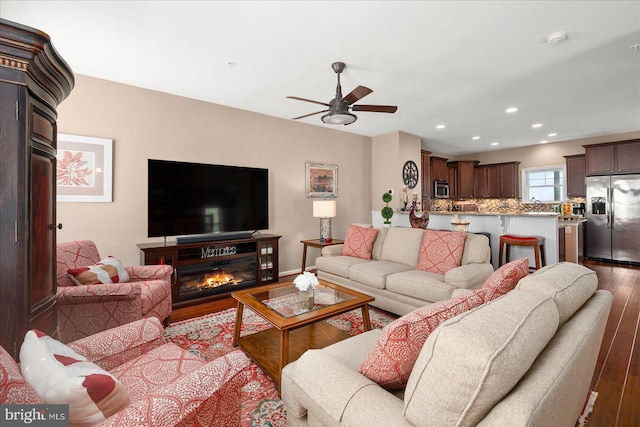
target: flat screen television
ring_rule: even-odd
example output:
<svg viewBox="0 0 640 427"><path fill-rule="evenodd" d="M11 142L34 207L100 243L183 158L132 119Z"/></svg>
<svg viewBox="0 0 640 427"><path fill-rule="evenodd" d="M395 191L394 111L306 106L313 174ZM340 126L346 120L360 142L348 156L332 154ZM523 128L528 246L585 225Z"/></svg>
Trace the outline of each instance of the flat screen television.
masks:
<svg viewBox="0 0 640 427"><path fill-rule="evenodd" d="M148 237L210 235L214 236L233 233L246 234L269 228L268 205L268 169L171 161L148 159Z"/></svg>

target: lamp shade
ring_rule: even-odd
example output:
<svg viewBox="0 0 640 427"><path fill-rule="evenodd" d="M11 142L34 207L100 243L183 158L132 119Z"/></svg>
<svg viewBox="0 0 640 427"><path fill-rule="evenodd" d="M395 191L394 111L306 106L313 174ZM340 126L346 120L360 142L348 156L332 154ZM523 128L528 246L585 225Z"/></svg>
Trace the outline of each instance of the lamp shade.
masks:
<svg viewBox="0 0 640 427"><path fill-rule="evenodd" d="M326 200L321 201L313 201L313 217L322 218L332 218L336 216L336 201Z"/></svg>

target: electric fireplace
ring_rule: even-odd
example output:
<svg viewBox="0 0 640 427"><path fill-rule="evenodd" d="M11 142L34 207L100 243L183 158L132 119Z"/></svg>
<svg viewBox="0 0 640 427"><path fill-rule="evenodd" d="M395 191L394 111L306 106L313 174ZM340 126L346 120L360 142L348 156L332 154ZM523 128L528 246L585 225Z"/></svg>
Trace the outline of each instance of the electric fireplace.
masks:
<svg viewBox="0 0 640 427"><path fill-rule="evenodd" d="M218 259L202 263L179 266L178 271L178 301L185 301L201 297L231 292L256 285L256 256L245 256L247 257Z"/></svg>

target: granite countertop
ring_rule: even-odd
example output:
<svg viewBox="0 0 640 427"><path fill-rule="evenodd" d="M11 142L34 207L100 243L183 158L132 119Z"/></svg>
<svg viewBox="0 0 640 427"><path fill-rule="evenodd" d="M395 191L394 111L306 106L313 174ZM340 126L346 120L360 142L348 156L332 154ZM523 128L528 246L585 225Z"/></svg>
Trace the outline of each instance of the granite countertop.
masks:
<svg viewBox="0 0 640 427"><path fill-rule="evenodd" d="M530 211L519 211L497 212L488 212L466 211L429 211L429 215L469 215L492 216L532 216L553 217L557 218L561 216L561 213L552 212Z"/></svg>
<svg viewBox="0 0 640 427"><path fill-rule="evenodd" d="M584 217L575 215L562 215L557 219L559 220L559 224L570 225L578 225L588 220Z"/></svg>

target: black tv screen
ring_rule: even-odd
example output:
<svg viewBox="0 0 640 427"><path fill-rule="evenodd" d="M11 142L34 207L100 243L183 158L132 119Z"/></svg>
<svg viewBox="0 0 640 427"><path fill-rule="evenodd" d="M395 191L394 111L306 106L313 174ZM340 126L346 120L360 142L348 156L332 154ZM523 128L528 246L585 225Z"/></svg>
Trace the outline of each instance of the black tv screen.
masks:
<svg viewBox="0 0 640 427"><path fill-rule="evenodd" d="M268 213L268 169L182 162L148 159L148 237L177 236L218 233L251 232L269 228Z"/></svg>

